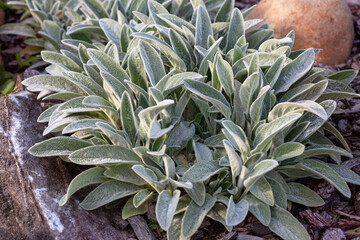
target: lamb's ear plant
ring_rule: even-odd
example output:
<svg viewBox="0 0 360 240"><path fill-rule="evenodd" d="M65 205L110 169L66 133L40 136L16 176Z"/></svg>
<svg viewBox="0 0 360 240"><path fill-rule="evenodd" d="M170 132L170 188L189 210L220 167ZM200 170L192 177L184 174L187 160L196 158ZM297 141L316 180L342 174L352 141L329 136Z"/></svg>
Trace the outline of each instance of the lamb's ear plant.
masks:
<svg viewBox="0 0 360 240"><path fill-rule="evenodd" d="M341 165L341 156L351 157L350 150L344 138L327 120L336 110L335 100L359 96L348 86L358 72L350 70L336 73L313 67L317 50L290 51L294 41L294 32L282 39L273 39L266 23L251 31L260 21L243 19L250 11L242 13L233 7L235 1L184 1L179 5L177 1L154 2L136 1L123 9L119 1L113 12L103 1L86 1L77 18L94 19L85 23L81 21L66 29L67 34L75 29L89 30L85 35L92 41L62 40L67 49L61 49L60 53L43 50L42 58L51 65L45 70L50 73L32 77L23 81L29 90L37 92L43 100L61 100L39 115L39 122L49 122L43 135L52 134L56 136L33 146L28 152L39 157L60 156L63 160L92 167L74 178L60 202L62 206L79 190L90 185L98 185L79 205L88 211L102 206L113 207L121 203L123 219L145 213L152 201L156 201L156 217L161 228L168 232L168 239L189 239L199 228L205 217L209 217L223 224L227 230L241 223L250 212L263 224L284 239L310 239L305 229L289 212L292 202L315 208L325 203L315 192L296 180L303 178L322 178L330 182L347 198L351 195L347 182L360 185L360 176ZM336 146L324 135L325 131L337 136L345 149ZM188 15L178 6L190 8L192 15ZM89 22L97 27L89 27Z"/></svg>

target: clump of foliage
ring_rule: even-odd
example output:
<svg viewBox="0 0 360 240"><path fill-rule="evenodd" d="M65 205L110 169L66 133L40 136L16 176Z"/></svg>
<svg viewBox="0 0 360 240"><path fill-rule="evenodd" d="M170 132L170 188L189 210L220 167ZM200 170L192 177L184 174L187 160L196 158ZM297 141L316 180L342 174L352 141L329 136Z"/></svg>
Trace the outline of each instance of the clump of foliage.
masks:
<svg viewBox="0 0 360 240"><path fill-rule="evenodd" d="M351 193L347 183L360 184L360 176L340 164L342 156L351 157L350 149L341 135L327 120L337 110L335 100L359 96L348 86L358 72L351 70L335 73L313 67L317 51L313 49L292 51L294 32L282 39L274 39L267 23L259 26L260 20L244 20L251 10L242 13L235 8L233 0L191 1L106 1L84 0L79 8L62 13L73 16L72 21L65 30L60 52L42 51L42 59L51 64L45 71L49 73L26 79L23 83L29 90L37 92L43 100L63 100L46 110L39 116L39 122L48 122L44 135L52 133L57 136L33 146L28 152L38 157L59 156L64 160L81 165L94 166L74 178L59 205L64 205L75 192L90 185L98 185L80 204L84 209L91 210L105 205L111 207L121 203L121 199L128 198L122 209L122 218L126 218L147 212L149 203L156 200L156 215L159 226L167 232L168 239L189 239L197 230L206 216L222 223L229 230L241 223L250 211L261 223L285 239L310 239L306 230L289 211L292 202L311 207L321 206L325 203L315 192L296 180L304 178L322 178L328 181L346 197L350 197ZM335 135L343 145L344 149L336 146L324 135L325 130Z"/></svg>

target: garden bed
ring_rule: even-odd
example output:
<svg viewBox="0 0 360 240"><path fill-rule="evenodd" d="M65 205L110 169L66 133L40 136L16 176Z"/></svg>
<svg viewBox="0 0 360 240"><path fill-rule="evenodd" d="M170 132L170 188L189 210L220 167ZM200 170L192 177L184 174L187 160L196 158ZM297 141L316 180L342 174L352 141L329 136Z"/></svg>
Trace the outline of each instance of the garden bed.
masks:
<svg viewBox="0 0 360 240"><path fill-rule="evenodd" d="M322 239L326 240L335 239L355 239L360 237L360 230L357 234L356 229L360 227L360 191L358 186L350 185L352 195L352 199L347 199L337 192L333 186L323 180L309 180L305 182L307 186L314 190L324 199L326 203L323 207L313 208L307 208L293 203L292 212L297 218L307 229L313 239ZM353 152L354 159L346 159L342 164L352 168L356 173L360 174L360 99L348 99L349 106L340 101L337 105L344 109L344 113L340 114L334 115L331 120L333 124L345 137ZM252 235L267 239L279 239L276 235L272 233L267 227L263 227L255 218L249 214L246 220L238 226L230 233L219 223L209 219L205 220L200 229L191 239L218 239L220 238L229 240L234 239L247 239L242 234ZM127 238L141 238L141 233L144 236L149 236L149 227L152 231L153 236L157 239L165 238L164 233L156 223L155 210L155 204L149 207L149 212L144 217L148 226L144 225L143 217L134 217L126 221L117 219L118 224ZM22 49L26 47L21 37L15 36L0 35L0 39L2 63L6 71L17 74L21 74L27 67L20 66L15 56ZM334 66L319 64L320 67L327 68L334 71L342 70L351 68L359 70L360 66L360 2L348 0L348 2L353 14L355 30L355 39L351 55L349 59L346 63L340 65ZM9 22L16 22L21 14L6 10L6 20ZM239 8L246 9L258 1L251 0L236 2L236 4ZM64 163L70 174L74 176L82 169L72 164ZM360 92L360 75L352 82L352 86L358 94ZM79 198L83 196L82 192L76 196ZM28 69L25 75L32 74ZM115 208L120 213L120 209Z"/></svg>

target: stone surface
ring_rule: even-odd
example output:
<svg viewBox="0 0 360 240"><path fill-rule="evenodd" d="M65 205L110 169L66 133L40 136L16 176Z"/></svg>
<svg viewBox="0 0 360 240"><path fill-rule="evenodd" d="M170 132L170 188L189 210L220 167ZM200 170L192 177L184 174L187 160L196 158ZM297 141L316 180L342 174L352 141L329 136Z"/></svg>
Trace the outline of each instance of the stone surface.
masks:
<svg viewBox="0 0 360 240"><path fill-rule="evenodd" d="M344 234L343 230L342 230L338 228L328 228L323 234L321 238L321 240L345 240L346 238L345 234Z"/></svg>
<svg viewBox="0 0 360 240"><path fill-rule="evenodd" d="M139 216L132 216L134 217L130 217L128 220L136 235L139 240L143 240L141 239L148 240L154 240L156 239L154 235L148 226L147 223L143 217Z"/></svg>
<svg viewBox="0 0 360 240"><path fill-rule="evenodd" d="M128 239L129 233L120 227L116 217L120 215L120 210L107 210L103 208L95 211L88 212L78 207L79 201L74 197L63 207L58 207L58 202L65 192L68 185L71 180L71 176L62 161L56 158L35 158L28 154L27 149L35 143L44 140L42 133L44 126L35 122L42 110L34 95L19 88L16 93L0 98L0 219L0 239Z"/></svg>
<svg viewBox="0 0 360 240"><path fill-rule="evenodd" d="M316 61L332 65L343 63L347 60L351 52L351 49L354 38L354 30L351 12L345 0L323 0L319 1L309 0L262 0L255 9L248 17L248 19L258 18L263 19L270 24L270 28L275 30L274 35L277 38L284 38L291 30L295 30L295 42L294 49L316 48L324 50L316 57Z"/></svg>

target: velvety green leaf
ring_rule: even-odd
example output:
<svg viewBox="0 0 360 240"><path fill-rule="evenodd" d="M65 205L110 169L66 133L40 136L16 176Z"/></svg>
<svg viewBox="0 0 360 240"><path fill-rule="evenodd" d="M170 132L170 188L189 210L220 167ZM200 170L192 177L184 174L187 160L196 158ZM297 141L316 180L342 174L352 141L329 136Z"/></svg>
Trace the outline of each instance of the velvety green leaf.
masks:
<svg viewBox="0 0 360 240"><path fill-rule="evenodd" d="M193 146L195 153L195 155L197 162L201 162L204 163L212 161L213 159L212 153L210 149L205 145L201 143L195 142L194 140L193 145Z"/></svg>
<svg viewBox="0 0 360 240"><path fill-rule="evenodd" d="M97 125L95 124L99 122L107 123L109 122L99 119L80 119L82 120L72 122L63 129L62 134L65 134L74 133L78 131L90 130L94 130L98 129Z"/></svg>
<svg viewBox="0 0 360 240"><path fill-rule="evenodd" d="M14 35L18 35L28 37L36 37L36 34L32 27L28 26L30 25L19 23L8 23L6 24L2 24L4 25L0 26L0 34L4 34L8 35L9 34Z"/></svg>
<svg viewBox="0 0 360 240"><path fill-rule="evenodd" d="M55 64L67 70L71 71L80 72L82 71L82 67L81 67L75 62L71 59L59 53L48 51L42 51L41 54L42 59L47 62L53 64Z"/></svg>
<svg viewBox="0 0 360 240"><path fill-rule="evenodd" d="M91 58L99 69L102 71L112 75L114 77L122 82L126 79L129 80L130 78L120 65L117 63L109 56L105 53L101 51L93 49L88 49L88 53Z"/></svg>
<svg viewBox="0 0 360 240"><path fill-rule="evenodd" d="M264 86L260 91L258 96L255 100L250 106L250 116L255 125L256 124L260 121L260 119L263 109L263 103L266 96L270 89L270 86L266 85L268 86Z"/></svg>
<svg viewBox="0 0 360 240"><path fill-rule="evenodd" d="M193 187L191 188L184 188L184 189L186 192L195 203L200 206L204 203L206 195L206 190L205 186L203 182L194 182L192 183Z"/></svg>
<svg viewBox="0 0 360 240"><path fill-rule="evenodd" d="M219 59L219 61L217 61L216 67L216 71L220 82L226 93L229 97L231 97L235 90L234 79L232 68L228 62L222 59Z"/></svg>
<svg viewBox="0 0 360 240"><path fill-rule="evenodd" d="M310 207L317 207L321 206L325 204L324 200L315 192L309 188L301 184L295 182L291 182L287 184L289 185L290 191L287 195L288 200L297 203Z"/></svg>
<svg viewBox="0 0 360 240"><path fill-rule="evenodd" d="M169 35L171 43L171 44L175 51L178 55L185 63L187 67L187 70L191 70L192 68L192 59L189 51L184 40L183 39L180 34L179 34L175 31L171 29L170 28Z"/></svg>
<svg viewBox="0 0 360 240"><path fill-rule="evenodd" d="M124 92L121 99L121 106L120 110L121 114L121 120L124 131L125 130L129 137L132 143L134 144L135 142L138 129L138 121L135 115L132 103L130 96L127 92Z"/></svg>
<svg viewBox="0 0 360 240"><path fill-rule="evenodd" d="M128 164L118 164L120 165L115 165L108 167L104 174L106 177L114 179L119 181L124 182L132 183L139 186L145 185L146 183L143 179L136 174L132 169L132 165Z"/></svg>
<svg viewBox="0 0 360 240"><path fill-rule="evenodd" d="M133 202L134 196L130 197L125 204L122 209L122 219L126 220L127 219L130 217L143 214L147 212L148 210L148 204L143 204L137 207L134 206Z"/></svg>
<svg viewBox="0 0 360 240"><path fill-rule="evenodd" d="M70 183L67 190L66 194L60 199L59 204L61 206L65 205L69 198L76 192L81 189L90 185L96 184L104 182L103 178L105 169L100 167L96 167L89 169L82 172L73 179Z"/></svg>
<svg viewBox="0 0 360 240"><path fill-rule="evenodd" d="M77 164L82 165L88 165L109 164L109 163L116 164L123 163L136 164L141 162L141 158L131 150L123 147L117 146L107 145L109 146L103 145L105 146L93 146L81 149L72 153L69 157L71 161Z"/></svg>
<svg viewBox="0 0 360 240"><path fill-rule="evenodd" d="M225 119L222 123L226 131L222 130L227 139L231 142L233 146L239 150L242 154L246 156L248 155L250 150L250 146L246 135L242 128L231 121Z"/></svg>
<svg viewBox="0 0 360 240"><path fill-rule="evenodd" d="M232 178L233 184L235 184L235 178L239 176L241 172L241 169L243 164L242 160L239 155L235 152L235 150L232 146L229 141L225 140L223 140L223 144L227 153L228 158L230 163Z"/></svg>
<svg viewBox="0 0 360 240"><path fill-rule="evenodd" d="M172 222L175 212L179 199L180 195L180 191L176 190L172 193L168 190L164 190L159 194L158 199L156 205L156 217L160 227L166 231L168 230Z"/></svg>
<svg viewBox="0 0 360 240"><path fill-rule="evenodd" d="M159 181L157 176L154 171L153 171L149 168L147 168L141 165L136 165L132 167L133 171L134 171L142 178L148 183L155 189L159 192L161 192L165 187L167 183L168 182L161 182Z"/></svg>
<svg viewBox="0 0 360 240"><path fill-rule="evenodd" d="M86 76L80 73L74 72L64 72L63 75L69 80L73 83L75 84L89 95L97 95L102 97L105 98L107 97L106 93L102 87L97 82Z"/></svg>
<svg viewBox="0 0 360 240"><path fill-rule="evenodd" d="M171 224L167 232L167 239L170 240L184 240L184 238L181 234L181 226L184 213L180 213L175 215Z"/></svg>
<svg viewBox="0 0 360 240"><path fill-rule="evenodd" d="M256 147L253 151L253 152L257 152L257 151L262 149L271 141L274 136L280 132L285 128L290 126L297 120L301 117L301 114L297 113L289 113L272 121L272 122L265 124L258 132L257 130L256 136L254 142L254 146L257 146Z"/></svg>
<svg viewBox="0 0 360 240"><path fill-rule="evenodd" d="M223 38L222 37L217 40L217 41L213 43L209 49L207 50L206 54L203 58L200 64L199 70L199 74L204 75L208 72L209 66L209 61L212 61L221 43Z"/></svg>
<svg viewBox="0 0 360 240"><path fill-rule="evenodd" d="M75 151L81 149L88 147L92 145L91 143L85 140L80 139L71 137L55 137L50 139L37 143L28 150L30 154L39 157L60 156L69 155Z"/></svg>
<svg viewBox="0 0 360 240"><path fill-rule="evenodd" d="M217 162L218 161L209 161L207 162L200 162L195 164L188 170L187 170L183 176L183 179L192 182L203 182L210 178L211 176L215 175L224 169L225 168L220 168Z"/></svg>
<svg viewBox="0 0 360 240"><path fill-rule="evenodd" d="M214 205L217 199L208 194L206 194L206 198L204 203L202 206L198 206L194 201L191 201L191 202L186 210L183 218L181 227L182 235L186 238L190 238L198 229L206 216L211 209Z"/></svg>
<svg viewBox="0 0 360 240"><path fill-rule="evenodd" d="M249 206L249 210L264 226L268 226L270 222L271 218L270 206L261 201L250 193L249 193L243 198L248 201Z"/></svg>
<svg viewBox="0 0 360 240"><path fill-rule="evenodd" d="M215 17L214 22L228 22L231 16L231 14L234 8L235 2L234 0L225 0L222 5L218 12L217 13Z"/></svg>
<svg viewBox="0 0 360 240"><path fill-rule="evenodd" d="M143 189L141 190L134 195L133 202L134 207L136 207L136 208L143 204L152 196L153 192L151 192L146 189Z"/></svg>
<svg viewBox="0 0 360 240"><path fill-rule="evenodd" d="M324 155L337 154L348 157L352 158L353 157L351 153L339 147L331 145L321 144L323 145L316 145L307 147L302 155L297 158L299 159L303 159L313 157L311 156Z"/></svg>
<svg viewBox="0 0 360 240"><path fill-rule="evenodd" d="M345 84L349 84L354 80L358 73L358 71L357 70L349 69L348 70L344 70L336 73L327 77L330 79L331 79L339 81Z"/></svg>
<svg viewBox="0 0 360 240"><path fill-rule="evenodd" d="M241 105L243 106L247 113L248 113L252 102L253 96L256 90L258 89L259 85L259 79L260 81L259 74L257 73L255 73L246 78L246 79L243 83L240 89L240 97Z"/></svg>
<svg viewBox="0 0 360 240"><path fill-rule="evenodd" d="M103 18L99 20L99 22L100 26L109 40L116 45L118 49L121 49L121 45L120 41L121 35L121 25L116 21L112 19L104 18Z"/></svg>
<svg viewBox="0 0 360 240"><path fill-rule="evenodd" d="M92 210L107 204L114 201L134 194L142 188L133 184L129 183L120 182L116 180L111 180L101 184L86 196L86 198L79 205L86 210Z"/></svg>
<svg viewBox="0 0 360 240"><path fill-rule="evenodd" d="M233 49L236 43L241 36L245 35L245 31L244 20L243 16L240 10L236 8L232 11L228 33L231 33L227 35L226 48L226 52L227 52L232 49Z"/></svg>
<svg viewBox="0 0 360 240"><path fill-rule="evenodd" d="M345 181L356 185L360 185L360 176L349 168L344 166L335 164L330 164L329 162L328 166L330 167L342 177Z"/></svg>
<svg viewBox="0 0 360 240"><path fill-rule="evenodd" d="M231 113L230 106L227 100L226 99L219 91L212 87L204 83L198 81L187 79L184 82L185 87L190 91L200 97L210 102L216 106L225 117L229 118Z"/></svg>
<svg viewBox="0 0 360 240"><path fill-rule="evenodd" d="M277 234L278 235L282 238L286 240L310 240L310 237L307 232L303 225L290 213L285 209L282 208L278 206L273 206L275 207L271 207L271 221L269 225L270 230Z"/></svg>
<svg viewBox="0 0 360 240"><path fill-rule="evenodd" d="M269 114L268 118L269 122L291 112L299 112L306 111L315 114L321 118L325 120L327 120L328 117L326 112L323 107L319 104L313 101L303 100L305 101L293 102L287 102L279 103L273 108Z"/></svg>
<svg viewBox="0 0 360 240"><path fill-rule="evenodd" d="M287 142L282 144L276 148L275 149L273 153L272 158L278 161L282 161L288 159L299 156L300 155L304 152L305 148L305 147L303 144L295 142Z"/></svg>
<svg viewBox="0 0 360 240"><path fill-rule="evenodd" d="M83 0L84 4L88 7L95 16L100 19L101 18L105 18L109 17L108 13L106 11L100 3L99 1L95 0Z"/></svg>
<svg viewBox="0 0 360 240"><path fill-rule="evenodd" d="M275 180L271 178L266 178L267 182L270 184L274 197L275 204L285 209L287 208L287 196L285 191L281 184ZM275 172L274 170L273 172Z"/></svg>
<svg viewBox="0 0 360 240"><path fill-rule="evenodd" d="M348 186L342 177L325 163L317 160L307 159L308 160L303 160L297 165L302 168L323 178L328 181L345 196L349 198L351 197L351 192Z"/></svg>
<svg viewBox="0 0 360 240"><path fill-rule="evenodd" d="M274 86L275 92L275 94L287 91L290 87L308 72L311 68L314 62L315 57L315 53L314 49L308 49L301 54L294 60L290 63L285 66L282 71L279 77Z"/></svg>
<svg viewBox="0 0 360 240"><path fill-rule="evenodd" d="M194 136L195 132L195 127L193 124L189 125L183 123L185 122L180 122L180 124L175 127L169 134L168 136L166 146L167 144L167 148L173 147L178 148L180 148L186 145L189 140Z"/></svg>
<svg viewBox="0 0 360 240"><path fill-rule="evenodd" d="M154 87L165 75L165 68L160 56L150 44L146 42L140 41L139 45L140 47L140 54L147 73L152 84Z"/></svg>
<svg viewBox="0 0 360 240"><path fill-rule="evenodd" d="M201 6L200 5L197 9L196 28L195 37L196 45L198 45L206 49L208 48L208 43L207 45L208 38L209 36L213 36L211 21L210 17L205 7Z"/></svg>
<svg viewBox="0 0 360 240"><path fill-rule="evenodd" d="M267 180L263 177L260 177L256 182L252 184L249 191L250 191L252 195L259 199L263 202L270 206L272 206L276 203L275 202L274 194L270 185Z"/></svg>
<svg viewBox="0 0 360 240"><path fill-rule="evenodd" d="M265 175L268 171L269 172L279 165L277 161L270 159L266 159L268 160L263 160L254 166L254 168L248 176L244 182L244 186L248 188L249 187L254 184L257 180L258 179Z"/></svg>
<svg viewBox="0 0 360 240"><path fill-rule="evenodd" d="M228 206L226 213L226 225L231 226L235 226L239 224L243 221L244 221L248 213L249 205L249 203L245 200L243 199L241 200L237 203L234 202L233 197L231 194L229 201Z"/></svg>
<svg viewBox="0 0 360 240"><path fill-rule="evenodd" d="M99 108L95 108L93 107L87 106L82 103L85 97L77 97L79 98L75 98L68 101L59 106L59 107L57 110L58 112L63 113L71 113L90 112L94 112L99 111Z"/></svg>
<svg viewBox="0 0 360 240"><path fill-rule="evenodd" d="M303 84L298 87L289 90L281 97L280 102L286 102L284 101L292 102L304 100L309 100L316 101L323 93L326 89L328 84L328 80L324 80L320 81L315 84Z"/></svg>

